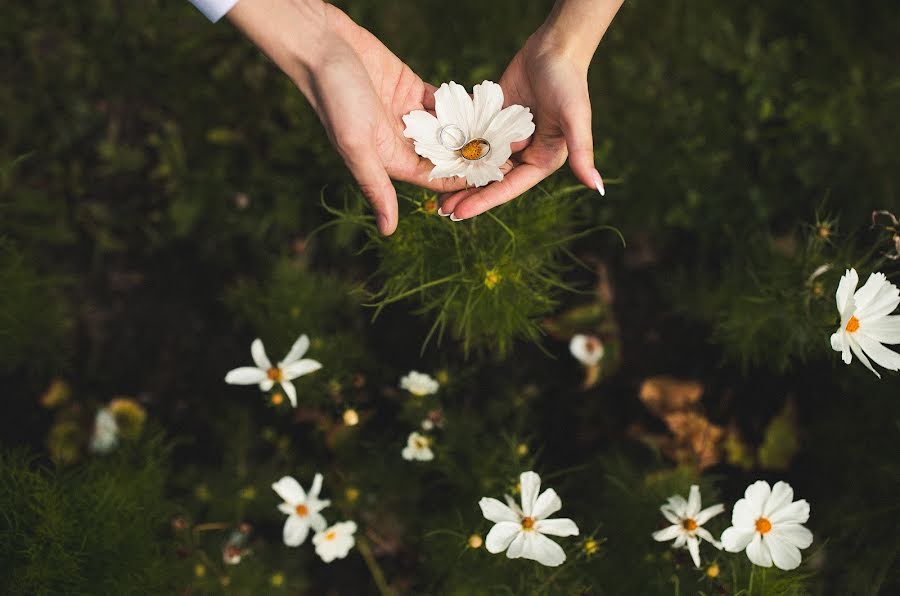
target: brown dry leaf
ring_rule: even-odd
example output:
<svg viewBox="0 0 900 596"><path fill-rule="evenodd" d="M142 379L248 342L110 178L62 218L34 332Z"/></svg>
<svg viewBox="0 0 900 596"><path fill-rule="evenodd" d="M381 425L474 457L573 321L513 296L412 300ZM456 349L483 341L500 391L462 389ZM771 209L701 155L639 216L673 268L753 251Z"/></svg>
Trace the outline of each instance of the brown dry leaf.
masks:
<svg viewBox="0 0 900 596"><path fill-rule="evenodd" d="M690 411L684 412L673 412L662 417L673 435L673 443L667 451L663 446L664 452L678 462L688 464L695 463L701 470L721 462L722 450L722 444L725 434L725 429L709 421L706 417L699 413Z"/></svg>
<svg viewBox="0 0 900 596"><path fill-rule="evenodd" d="M657 416L663 417L668 413L686 410L699 401L703 393L703 387L698 381L682 380L667 376L649 377L642 383L639 394L641 400L647 408Z"/></svg>

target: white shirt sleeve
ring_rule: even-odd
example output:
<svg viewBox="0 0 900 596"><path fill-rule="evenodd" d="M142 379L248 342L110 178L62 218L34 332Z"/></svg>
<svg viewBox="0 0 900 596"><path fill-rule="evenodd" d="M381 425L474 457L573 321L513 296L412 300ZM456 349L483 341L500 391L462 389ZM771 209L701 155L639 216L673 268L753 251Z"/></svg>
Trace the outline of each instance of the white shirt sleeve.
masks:
<svg viewBox="0 0 900 596"><path fill-rule="evenodd" d="M215 22L225 15L239 0L189 0L192 4L204 14L210 21Z"/></svg>

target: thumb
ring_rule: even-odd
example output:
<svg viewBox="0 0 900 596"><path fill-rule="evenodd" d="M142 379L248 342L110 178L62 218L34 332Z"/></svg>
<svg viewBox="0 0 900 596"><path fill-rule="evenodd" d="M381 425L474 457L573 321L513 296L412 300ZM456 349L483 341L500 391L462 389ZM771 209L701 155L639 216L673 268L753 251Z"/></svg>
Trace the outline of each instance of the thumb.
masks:
<svg viewBox="0 0 900 596"><path fill-rule="evenodd" d="M586 102L570 108L561 116L561 128L565 138L568 149L570 167L577 178L584 184L590 188L596 188L601 194L605 194L602 179L594 166L594 159L590 104Z"/></svg>
<svg viewBox="0 0 900 596"><path fill-rule="evenodd" d="M397 226L398 210L396 192L390 179L384 167L378 158L369 151L348 153L344 159L360 189L370 204L375 214L379 232L384 235L390 235L395 231Z"/></svg>

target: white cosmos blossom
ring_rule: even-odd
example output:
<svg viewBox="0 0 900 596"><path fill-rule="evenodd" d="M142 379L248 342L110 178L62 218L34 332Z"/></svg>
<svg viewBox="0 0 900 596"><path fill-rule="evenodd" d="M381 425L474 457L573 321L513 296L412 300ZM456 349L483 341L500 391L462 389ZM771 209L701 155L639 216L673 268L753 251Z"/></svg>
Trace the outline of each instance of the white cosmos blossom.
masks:
<svg viewBox="0 0 900 596"><path fill-rule="evenodd" d="M335 559L342 559L346 557L350 550L355 544L355 540L354 535L357 529L357 525L352 521L346 521L337 523L315 534L312 540L315 547L316 552L324 562L329 563Z"/></svg>
<svg viewBox="0 0 900 596"><path fill-rule="evenodd" d="M288 546L300 546L306 539L310 528L317 532L324 530L327 524L320 512L331 504L329 500L319 498L323 480L322 474L316 474L308 494L293 477L285 476L272 485L272 489L284 500L278 507L281 512L288 515L283 530L283 541Z"/></svg>
<svg viewBox="0 0 900 596"><path fill-rule="evenodd" d="M401 378L400 383L400 387L416 396L421 397L427 395L436 393L439 388L439 383L427 374L421 373L414 370Z"/></svg>
<svg viewBox="0 0 900 596"><path fill-rule="evenodd" d="M580 533L573 520L565 518L547 519L561 508L561 500L552 488L540 493L540 476L531 470L520 474L521 498L521 509L509 495L505 496L507 505L494 498L482 498L479 503L484 517L495 524L486 536L485 545L488 551L495 554L505 550L508 558L526 558L534 560L546 566L558 566L565 561L566 555L563 549L545 535L560 536L576 536Z"/></svg>
<svg viewBox="0 0 900 596"><path fill-rule="evenodd" d="M535 128L530 108L514 105L503 108L504 95L500 85L489 81L485 81L473 88L473 97L469 96L464 87L454 82L444 83L435 93L435 117L426 111L416 110L402 117L405 124L404 136L413 139L416 153L430 160L435 165L428 178L464 177L469 185L479 187L504 178L500 168L511 156L511 143L525 140L533 134Z"/></svg>
<svg viewBox="0 0 900 596"><path fill-rule="evenodd" d="M698 485L691 485L688 500L679 495L672 496L660 509L663 515L672 525L662 530L653 533L652 537L656 540L662 542L674 539L673 548L687 547L696 566L700 568L699 543L700 539L706 540L717 548L722 549L721 544L701 525L724 511L724 505L718 504L701 510L701 497Z"/></svg>
<svg viewBox="0 0 900 596"><path fill-rule="evenodd" d="M417 432L412 432L408 437L406 446L402 451L402 456L404 460L411 461L415 460L422 461L430 461L434 459L434 454L430 447L431 441L428 437Z"/></svg>
<svg viewBox="0 0 900 596"><path fill-rule="evenodd" d="M323 365L315 360L303 358L309 347L309 337L303 333L296 341L284 359L273 366L266 354L262 341L256 338L251 345L251 353L255 367L241 367L234 369L227 373L225 380L228 384L245 385L258 384L261 391L269 391L275 383L279 383L290 401L293 407L297 407L297 392L292 380L320 369Z"/></svg>
<svg viewBox="0 0 900 596"><path fill-rule="evenodd" d="M571 354L585 366L594 366L603 358L605 351L603 344L598 338L592 335L576 334L571 338L569 346Z"/></svg>
<svg viewBox="0 0 900 596"><path fill-rule="evenodd" d="M114 416L108 408L101 408L96 414L93 431L89 445L89 450L94 453L103 454L109 453L118 445L119 439L119 426Z"/></svg>
<svg viewBox="0 0 900 596"><path fill-rule="evenodd" d="M836 294L836 304L841 317L840 327L831 337L831 345L834 350L842 352L842 359L848 365L852 360L851 350L877 377L881 376L874 368L869 359L889 370L895 371L900 370L900 354L887 348L882 344L900 344L900 315L889 316L900 304L900 290L893 284L888 281L883 273L872 273L865 284L857 290L859 279L856 269L848 269L841 278Z"/></svg>
<svg viewBox="0 0 900 596"><path fill-rule="evenodd" d="M771 487L766 481L757 481L746 489L744 498L737 501L732 512L732 526L725 530L721 537L724 548L730 552L739 552L745 549L749 559L753 564L764 567L775 566L783 570L797 569L801 561L800 549L808 548L813 540L813 534L802 524L808 521L810 508L806 500L793 501L793 491L790 485L781 481Z"/></svg>

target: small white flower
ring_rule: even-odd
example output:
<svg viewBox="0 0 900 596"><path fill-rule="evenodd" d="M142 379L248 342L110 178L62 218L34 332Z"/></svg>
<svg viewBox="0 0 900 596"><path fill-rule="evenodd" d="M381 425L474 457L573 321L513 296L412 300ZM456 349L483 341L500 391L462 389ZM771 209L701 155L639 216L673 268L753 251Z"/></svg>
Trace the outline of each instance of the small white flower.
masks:
<svg viewBox="0 0 900 596"><path fill-rule="evenodd" d="M672 496L660 509L663 515L672 525L662 530L653 533L652 537L656 540L662 542L674 539L673 548L687 548L696 566L700 568L699 543L700 539L706 540L718 549L722 548L721 544L713 538L711 534L701 526L709 520L724 511L724 505L718 504L701 510L701 497L698 485L691 485L688 500L679 495Z"/></svg>
<svg viewBox="0 0 900 596"><path fill-rule="evenodd" d="M753 564L764 567L775 566L783 570L797 569L801 561L800 549L808 548L814 539L812 533L803 525L809 518L810 507L806 500L793 501L793 491L789 484L779 481L771 488L766 481L757 481L746 489L744 498L737 501L732 512L732 526L725 530L720 539L726 551L737 552L746 549L747 556Z"/></svg>
<svg viewBox="0 0 900 596"><path fill-rule="evenodd" d="M893 284L888 281L883 273L872 273L862 288L856 290L859 280L856 269L848 269L840 280L836 295L837 308L841 317L840 327L831 337L831 345L834 350L842 352L842 359L847 365L852 361L851 350L876 376L881 377L870 362L869 358L886 369L894 371L900 370L900 354L888 349L882 344L900 344L900 316L887 316L900 305L900 290Z"/></svg>
<svg viewBox="0 0 900 596"><path fill-rule="evenodd" d="M493 498L482 498L479 503L484 517L495 524L486 536L485 545L488 551L495 554L505 550L508 558L526 558L534 560L546 566L558 566L565 561L566 555L563 549L545 535L560 536L574 536L580 534L576 524L569 518L548 519L549 516L561 509L561 500L553 489L548 489L539 494L540 486L540 476L532 471L520 474L521 498L521 509L510 496L506 495L507 506Z"/></svg>
<svg viewBox="0 0 900 596"><path fill-rule="evenodd" d="M266 354L262 341L258 338L254 340L251 346L251 354L256 367L239 367L227 373L225 380L228 384L245 385L258 384L261 391L269 391L275 383L279 383L290 401L293 407L297 407L297 392L292 380L320 369L323 365L316 360L302 358L309 347L309 338L304 334L299 337L283 360L273 366Z"/></svg>
<svg viewBox="0 0 900 596"><path fill-rule="evenodd" d="M298 546L306 540L310 527L317 532L324 530L328 524L319 512L330 505L330 500L319 499L323 478L321 474L316 474L309 492L305 492L296 479L287 475L272 485L273 490L285 501L277 506L280 511L288 515L283 530L283 540L287 546Z"/></svg>
<svg viewBox="0 0 900 596"><path fill-rule="evenodd" d="M464 87L454 82L444 83L435 93L435 117L426 111L416 110L402 117L405 124L404 136L414 139L415 153L430 160L435 165L428 178L464 177L469 185L479 187L504 178L500 168L511 156L511 143L525 140L534 133L535 127L530 109L519 105L513 105L503 108L504 95L501 86L488 80L473 87L473 99Z"/></svg>
<svg viewBox="0 0 900 596"><path fill-rule="evenodd" d="M402 456L404 460L411 461L415 460L424 461L429 461L434 459L434 455L430 447L431 441L428 437L417 432L411 432L407 440L407 444L402 451Z"/></svg>
<svg viewBox="0 0 900 596"><path fill-rule="evenodd" d="M108 408L101 408L96 414L93 431L90 441L89 450L94 453L103 454L109 453L118 445L119 439L119 429L118 424L114 416Z"/></svg>
<svg viewBox="0 0 900 596"><path fill-rule="evenodd" d="M420 425L422 429L426 431L430 431L434 429L435 425L433 421L428 418L426 418L422 420Z"/></svg>
<svg viewBox="0 0 900 596"><path fill-rule="evenodd" d="M354 535L357 529L355 522L351 521L346 521L337 523L322 531L317 532L312 539L316 552L324 562L329 563L335 559L342 559L346 557L350 550L355 544L355 540Z"/></svg>
<svg viewBox="0 0 900 596"><path fill-rule="evenodd" d="M594 366L603 358L605 352L603 344L597 337L590 335L577 334L572 337L569 346L571 354L584 365L589 367Z"/></svg>
<svg viewBox="0 0 900 596"><path fill-rule="evenodd" d="M427 374L421 373L414 370L401 378L400 383L400 387L416 396L421 397L427 395L436 393L439 388L439 383Z"/></svg>

